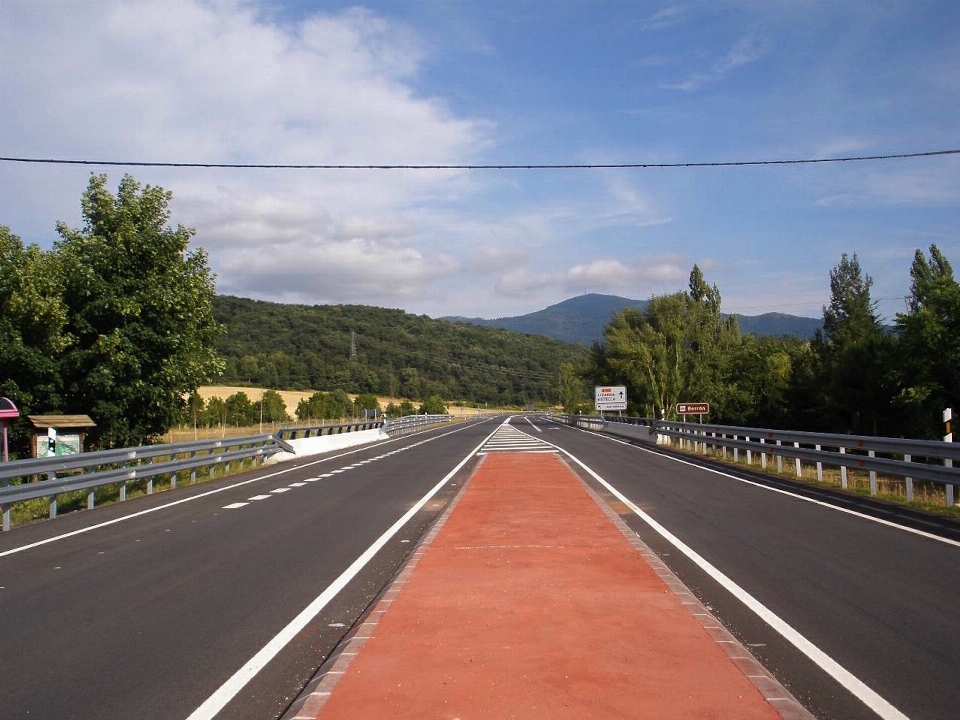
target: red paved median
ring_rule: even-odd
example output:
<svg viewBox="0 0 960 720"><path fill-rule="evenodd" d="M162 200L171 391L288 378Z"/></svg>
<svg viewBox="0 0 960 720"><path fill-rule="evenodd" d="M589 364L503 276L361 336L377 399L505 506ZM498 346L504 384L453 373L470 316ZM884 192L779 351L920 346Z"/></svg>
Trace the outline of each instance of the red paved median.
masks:
<svg viewBox="0 0 960 720"><path fill-rule="evenodd" d="M555 454L489 454L468 483L459 502L398 591L388 595L389 607L376 613L326 679L297 717L319 717L323 720L386 718L524 718L654 718L781 718L773 704L757 689L770 679L751 681L634 547L567 466Z"/></svg>

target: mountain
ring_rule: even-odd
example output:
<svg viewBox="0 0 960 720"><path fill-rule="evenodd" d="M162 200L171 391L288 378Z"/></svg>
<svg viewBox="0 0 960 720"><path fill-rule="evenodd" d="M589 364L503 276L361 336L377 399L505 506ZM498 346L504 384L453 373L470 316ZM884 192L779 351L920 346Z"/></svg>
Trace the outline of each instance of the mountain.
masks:
<svg viewBox="0 0 960 720"><path fill-rule="evenodd" d="M226 365L218 384L255 386L287 390L316 388L423 400L433 395L482 403L523 406L535 402L555 402L555 386L560 364L585 362L589 352L583 345L563 342L545 336L525 335L496 328L457 324L386 308L346 305L307 306L275 303L228 296L215 296L213 304L214 315L226 330L215 346Z"/></svg>
<svg viewBox="0 0 960 720"><path fill-rule="evenodd" d="M648 302L609 295L595 294L586 294L560 302L537 312L515 317L505 317L489 320L480 318L446 317L442 319L510 330L530 334L543 335L566 342L588 344L601 339L604 325L611 320L614 314L628 307L644 310Z"/></svg>
<svg viewBox="0 0 960 720"><path fill-rule="evenodd" d="M644 310L649 302L614 296L593 293L575 297L526 315L493 319L458 317L445 317L440 319L517 331L523 333L542 335L567 342L588 345L602 340L604 327L615 313L629 307ZM801 338L810 338L821 325L821 320L778 313L767 313L756 316L737 315L742 333L775 336L785 335Z"/></svg>

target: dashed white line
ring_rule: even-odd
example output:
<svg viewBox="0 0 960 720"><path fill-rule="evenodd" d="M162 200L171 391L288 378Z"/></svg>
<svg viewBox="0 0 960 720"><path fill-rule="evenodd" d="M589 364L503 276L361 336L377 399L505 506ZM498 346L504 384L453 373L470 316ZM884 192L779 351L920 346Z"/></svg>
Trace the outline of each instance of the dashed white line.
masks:
<svg viewBox="0 0 960 720"><path fill-rule="evenodd" d="M222 507L225 509L236 509L244 507L249 503L246 502L236 502Z"/></svg>
<svg viewBox="0 0 960 720"><path fill-rule="evenodd" d="M259 494L261 495L256 495L249 498L248 499L248 500L252 501L256 501L268 499L272 496L265 494Z"/></svg>

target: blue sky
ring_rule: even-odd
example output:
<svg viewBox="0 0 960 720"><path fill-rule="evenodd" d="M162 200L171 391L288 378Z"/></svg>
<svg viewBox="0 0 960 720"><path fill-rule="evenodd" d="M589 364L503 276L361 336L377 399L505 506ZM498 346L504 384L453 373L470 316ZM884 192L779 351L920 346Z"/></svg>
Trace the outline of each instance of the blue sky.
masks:
<svg viewBox="0 0 960 720"><path fill-rule="evenodd" d="M874 155L960 148L960 7L956 2L772 0L629 2L408 0L359 4L302 0L216 0L60 1L4 0L0 5L0 156L82 159L246 163L442 164L675 163ZM885 319L904 308L913 253L935 242L960 269L960 155L922 159L775 167L597 170L291 171L127 168L139 180L173 191L173 220L198 230L195 243L208 251L221 293L286 302L372 304L426 314L494 317L527 313L586 291L640 298L684 289L694 262L721 291L724 311L753 315L771 311L818 317L829 298L829 273L844 253L857 253ZM51 246L56 220L79 226L79 200L92 168L0 163L0 222L27 241ZM125 169L98 167L115 187Z"/></svg>

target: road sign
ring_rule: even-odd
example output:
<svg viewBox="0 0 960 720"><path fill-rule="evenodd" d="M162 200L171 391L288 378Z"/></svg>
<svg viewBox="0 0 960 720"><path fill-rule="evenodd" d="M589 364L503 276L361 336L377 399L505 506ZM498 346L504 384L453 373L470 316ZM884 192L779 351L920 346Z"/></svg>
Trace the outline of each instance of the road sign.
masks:
<svg viewBox="0 0 960 720"><path fill-rule="evenodd" d="M710 410L710 406L709 403L678 403L676 406L676 413L679 415L695 414L702 415L709 414Z"/></svg>
<svg viewBox="0 0 960 720"><path fill-rule="evenodd" d="M623 386L595 386L595 406L598 411L613 410L627 410L627 399L626 388Z"/></svg>

